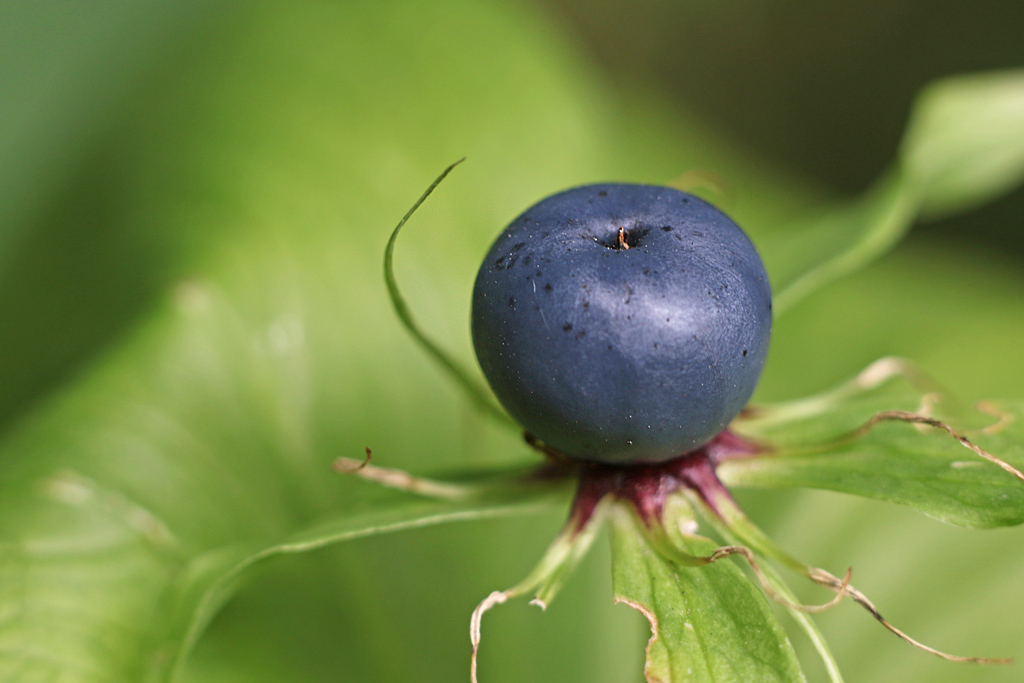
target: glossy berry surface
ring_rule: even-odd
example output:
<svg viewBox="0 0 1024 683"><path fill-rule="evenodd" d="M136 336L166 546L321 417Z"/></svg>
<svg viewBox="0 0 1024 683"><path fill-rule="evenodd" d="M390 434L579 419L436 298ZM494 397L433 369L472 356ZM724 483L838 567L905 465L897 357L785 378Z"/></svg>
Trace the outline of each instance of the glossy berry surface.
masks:
<svg viewBox="0 0 1024 683"><path fill-rule="evenodd" d="M605 184L574 188L542 200L518 217L497 237L479 270L473 293L472 338L482 370L501 403L529 432L563 454L576 459L619 464L666 461L701 446L725 428L746 404L755 388L767 354L771 324L771 294L765 269L749 238L725 214L699 198L670 188L627 184Z"/></svg>

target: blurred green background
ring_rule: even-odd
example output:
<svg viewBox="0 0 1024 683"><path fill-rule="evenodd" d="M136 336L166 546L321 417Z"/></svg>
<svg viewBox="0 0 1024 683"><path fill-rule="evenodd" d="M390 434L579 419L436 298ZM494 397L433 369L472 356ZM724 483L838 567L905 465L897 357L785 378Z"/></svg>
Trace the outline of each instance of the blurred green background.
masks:
<svg viewBox="0 0 1024 683"><path fill-rule="evenodd" d="M385 300L379 260L390 228L437 173L462 154L469 157L410 224L397 256L398 275L423 326L469 362L468 299L477 262L498 230L531 202L561 188L597 180L665 182L691 169L710 169L726 179L733 214L768 236L796 210L858 194L891 163L915 92L937 77L1024 63L1024 6L1011 2L741 2L512 1L204 3L182 0L67 2L17 0L0 5L0 482L0 529L8 556L0 564L0 672L5 680L161 680L176 583L193 558L236 542L262 543L359 500L359 482L339 482L329 462L371 445L381 462L425 473L531 458L518 441L483 423L398 327ZM468 675L468 616L480 598L521 578L553 536L565 511L479 522L378 537L275 563L251 581L214 621L179 678L185 681L448 681ZM822 389L886 354L910 356L963 398L1024 397L1024 194L1018 189L981 210L919 225L899 248L865 271L821 290L778 321L759 399L787 398ZM840 573L846 566L890 620L930 645L964 654L1024 657L1019 641L1024 595L1019 530L978 532L948 527L903 509L834 495L784 491L741 495L751 517L807 561ZM646 622L611 600L607 550L600 545L547 614L517 603L489 614L481 664L487 681L641 681ZM819 619L850 681L1019 681L1020 667L980 669L945 663L901 644L860 611L848 605ZM83 503L45 484L69 471L89 494ZM805 641L793 635L812 681L824 676ZM156 520L139 533L139 509Z"/></svg>

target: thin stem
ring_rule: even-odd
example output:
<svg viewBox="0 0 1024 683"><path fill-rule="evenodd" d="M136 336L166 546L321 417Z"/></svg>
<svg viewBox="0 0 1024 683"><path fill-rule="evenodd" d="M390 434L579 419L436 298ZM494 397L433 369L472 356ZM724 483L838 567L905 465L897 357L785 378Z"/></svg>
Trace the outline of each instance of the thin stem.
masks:
<svg viewBox="0 0 1024 683"><path fill-rule="evenodd" d="M1018 479L1024 482L1024 473L1003 460L979 447L943 421L925 415L904 411L883 411L875 415L858 430L853 436L859 436L869 431L880 422L889 421L898 421L933 427L945 431L962 445L980 457L996 465Z"/></svg>
<svg viewBox="0 0 1024 683"><path fill-rule="evenodd" d="M477 485L458 484L418 477L400 469L375 466L369 463L369 457L363 461L342 457L335 461L333 467L339 473L353 475L365 480L374 482L383 486L416 494L431 498L456 501L471 498L484 492L483 488Z"/></svg>
<svg viewBox="0 0 1024 683"><path fill-rule="evenodd" d="M737 418L733 427L742 433L751 432L757 434L767 429L791 422L815 418L827 413L848 400L876 389L898 377L905 379L911 386L923 392L934 392L945 394L940 385L909 360L897 357L883 357L869 365L852 379L824 392L805 398L774 404L752 406Z"/></svg>
<svg viewBox="0 0 1024 683"><path fill-rule="evenodd" d="M795 609L783 603L790 615L805 632L822 661L832 683L843 683L843 678L837 662L826 640L806 610ZM761 569L765 581L769 583L777 594L781 595L791 602L797 603L796 596L771 564L765 564ZM727 541L737 544L741 541L727 525L717 525L717 529ZM837 600L847 593L847 588L841 592L837 592ZM850 572L848 571L845 580L848 586Z"/></svg>
<svg viewBox="0 0 1024 683"><path fill-rule="evenodd" d="M725 536L734 536L762 553L779 561L823 587L849 595L859 605L869 612L875 619L896 636L920 649L950 661L966 663L991 664L1008 664L1012 659L996 658L967 657L948 654L930 647L914 639L888 622L866 596L848 582L849 571L846 578L840 579L825 570L808 565L797 560L781 549L747 518L735 504L719 504L718 510L713 510L697 496L692 496L692 500L707 520Z"/></svg>
<svg viewBox="0 0 1024 683"><path fill-rule="evenodd" d="M820 656L832 683L844 683L842 675L837 662L823 635L810 615L804 611L786 608L791 616L803 630ZM771 565L767 564L763 567L763 571L768 581L772 584L776 591L791 600L795 601L796 597ZM841 597L845 593L837 593L837 597Z"/></svg>
<svg viewBox="0 0 1024 683"><path fill-rule="evenodd" d="M477 670L477 659L482 636L481 625L483 614L493 607L504 603L508 600L535 591L535 596L530 603L545 610L591 546L603 524L608 502L602 502L582 528L578 528L572 519L566 523L541 560L528 576L509 590L492 592L477 607L471 616L470 633L472 649L471 666L471 683L478 683Z"/></svg>
<svg viewBox="0 0 1024 683"><path fill-rule="evenodd" d="M459 362L425 334L413 319L411 312L399 288L394 272L393 258L396 241L402 228L421 205L452 170L466 159L462 158L447 167L433 182L402 218L391 234L386 247L384 257L384 275L391 304L398 318L417 344L459 385L478 409L486 415L508 427L519 429L518 425L491 399L486 388L477 380Z"/></svg>
<svg viewBox="0 0 1024 683"><path fill-rule="evenodd" d="M716 548L709 556L695 555L685 550L685 538L692 535L685 527L694 522L693 502L687 502L684 497L668 502L659 524L645 524L638 518L635 507L629 506L630 513L636 518L636 526L643 535L650 547L672 564L689 567L702 567L734 555L743 555L765 593L775 601L789 609L809 613L823 612L836 606L846 593L842 588L833 599L822 605L804 605L778 593L763 571L753 552L749 548L737 543ZM702 497L700 505L704 504Z"/></svg>
<svg viewBox="0 0 1024 683"><path fill-rule="evenodd" d="M366 456L363 460L341 457L335 460L332 467L338 473L357 477L385 487L436 499L458 501L488 497L492 499L503 498L516 500L542 495L562 493L568 480L569 471L545 466L540 467L534 466L496 471L483 471L474 476L455 481L445 481L417 476L398 468L383 467L371 464L372 452L366 447Z"/></svg>

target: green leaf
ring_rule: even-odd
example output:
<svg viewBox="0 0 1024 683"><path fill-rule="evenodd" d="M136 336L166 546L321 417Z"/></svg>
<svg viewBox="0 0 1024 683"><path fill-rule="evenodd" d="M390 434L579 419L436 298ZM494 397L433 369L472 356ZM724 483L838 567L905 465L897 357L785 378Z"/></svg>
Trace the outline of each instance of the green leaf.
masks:
<svg viewBox="0 0 1024 683"><path fill-rule="evenodd" d="M774 311L780 315L818 288L867 266L899 242L920 214L932 215L970 209L1012 189L1024 179L1024 71L958 77L937 82L919 96L906 131L897 163L863 196L845 205L790 219L792 225L779 230L779 239L763 250L775 290Z"/></svg>
<svg viewBox="0 0 1024 683"><path fill-rule="evenodd" d="M702 128L641 97L627 103L649 119L619 114L618 97L564 48L565 38L520 5L446 0L434 3L297 3L240 7L225 21L204 27L125 107L111 138L83 163L81 186L54 201L65 207L3 286L7 326L24 334L23 320L43 319L17 353L3 354L4 376L23 386L21 367L31 367L32 399L55 387L52 398L7 433L0 447L0 541L1 679L159 680L232 592L250 564L331 541L502 509L496 501L460 512L459 503L416 503L334 475L329 464L339 455L357 455L367 443L388 464L425 472L477 464L535 462L519 440L477 423L451 388L404 336L388 307L378 267L389 229L442 165L466 153L471 162L417 216L423 227L404 236L394 267L419 323L465 364L471 357L465 326L469 282L488 241L516 212L554 189L599 179L664 180L696 165L717 168L744 190L742 212L758 218L796 204L797 191L708 141ZM432 567L394 578L449 608L453 556L463 574L511 562L508 539L466 534L470 542L429 549L414 544L346 556L331 573L370 574L384 564ZM348 608L349 633L363 634L388 619L433 624L438 606L383 611L381 594L340 578L328 588L304 587L308 603L336 588ZM115 322L102 324L102 342L73 352L77 373L53 373L45 350L125 295L134 297ZM406 637L436 646L437 659L464 661L465 636L454 628ZM454 668L422 673L424 657L381 663L392 679L451 680ZM97 266L75 275L52 260L51 244L72 260L102 247L101 264L124 263L123 272ZM614 647L611 639L579 637L568 642L597 661ZM776 270L789 246L762 231L760 241ZM506 652L561 651L523 636ZM61 276L68 295L51 307L45 293ZM82 203L96 182L105 192L99 206ZM285 604L275 605L262 619L275 623ZM319 618L297 606L295 618Z"/></svg>
<svg viewBox="0 0 1024 683"><path fill-rule="evenodd" d="M1024 481L996 463L990 462L945 430L898 419L900 414L915 415L936 410L936 398L912 387L902 375L881 376L882 365L892 368L892 361L883 361L869 368L860 377L830 393L802 401L762 408L760 413L734 423L737 430L767 445L770 451L762 456L724 462L718 472L726 485L742 487L804 487L830 490L908 505L938 519L958 525L983 528L1016 525L1024 522ZM949 418L968 441L1019 470L1024 464L1024 401L986 402L984 412ZM892 411L901 411L891 419L873 424L876 415L892 415Z"/></svg>
<svg viewBox="0 0 1024 683"><path fill-rule="evenodd" d="M940 215L973 208L1010 190L1024 178L1024 70L1019 70L949 78L928 87L918 98L901 151L901 158L904 171L920 197L922 211L929 215Z"/></svg>
<svg viewBox="0 0 1024 683"><path fill-rule="evenodd" d="M630 508L618 503L610 512L613 556L613 583L616 601L623 602L640 611L650 622L652 635L647 647L646 677L651 683L781 681L804 681L803 675L789 641L759 589L729 560L702 566L691 566L671 560L650 545L642 523ZM718 547L710 539L666 528L679 552L692 556L707 557ZM672 517L676 521L686 521L681 517Z"/></svg>
<svg viewBox="0 0 1024 683"><path fill-rule="evenodd" d="M532 512L549 507L553 501L550 497L529 495L525 492L514 501L505 500L500 495L493 498L472 498L460 501L410 499L407 495L393 500L379 501L369 510L354 514L332 516L278 544L254 550L236 549L222 549L193 558L183 572L177 590L182 597L178 602L179 621L172 625L174 635L164 647L165 654L173 663L168 679L173 680L205 628L227 600L236 592L241 581L260 565L275 557L310 552L332 545L369 536L421 528L437 524L486 519L492 517Z"/></svg>

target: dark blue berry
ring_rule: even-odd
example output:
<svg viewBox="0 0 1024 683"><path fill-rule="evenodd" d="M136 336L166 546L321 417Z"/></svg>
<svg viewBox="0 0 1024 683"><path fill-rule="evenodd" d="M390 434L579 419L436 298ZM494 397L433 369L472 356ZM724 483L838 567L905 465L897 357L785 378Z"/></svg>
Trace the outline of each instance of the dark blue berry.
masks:
<svg viewBox="0 0 1024 683"><path fill-rule="evenodd" d="M532 435L571 458L612 463L656 462L674 458L704 444L727 426L753 394L767 354L772 317L770 285L758 254L742 230L718 209L698 198L670 188L624 184L584 186L556 194L530 208L499 235L480 268L473 293L472 332L476 353L485 375L501 403Z"/></svg>

